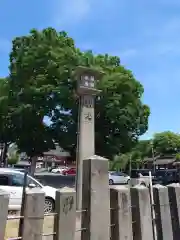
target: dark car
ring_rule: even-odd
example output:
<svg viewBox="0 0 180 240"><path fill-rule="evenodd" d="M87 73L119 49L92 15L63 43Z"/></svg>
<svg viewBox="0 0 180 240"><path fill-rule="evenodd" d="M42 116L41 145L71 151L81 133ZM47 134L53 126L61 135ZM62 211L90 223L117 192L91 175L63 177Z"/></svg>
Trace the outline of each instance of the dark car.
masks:
<svg viewBox="0 0 180 240"><path fill-rule="evenodd" d="M139 186L139 184L145 186L149 186L150 182L150 171L151 173L152 184L156 184L157 183L154 178L154 171L151 169L132 169L131 172L131 185L134 186L138 184Z"/></svg>
<svg viewBox="0 0 180 240"><path fill-rule="evenodd" d="M173 183L178 183L180 179L180 174L178 170L176 169L159 169L161 170L156 170L155 177L156 184L157 183L164 185L167 185Z"/></svg>
<svg viewBox="0 0 180 240"><path fill-rule="evenodd" d="M156 169L154 173L154 170L146 169L133 169L131 172L131 178L139 178L141 173L144 176L149 176L149 171L151 171L152 177L152 184L158 184L167 185L172 183L176 183L180 182L180 172L176 169Z"/></svg>
<svg viewBox="0 0 180 240"><path fill-rule="evenodd" d="M149 169L132 169L131 172L131 178L139 178L141 173L143 176L149 176L149 172L151 171L153 176L153 172Z"/></svg>

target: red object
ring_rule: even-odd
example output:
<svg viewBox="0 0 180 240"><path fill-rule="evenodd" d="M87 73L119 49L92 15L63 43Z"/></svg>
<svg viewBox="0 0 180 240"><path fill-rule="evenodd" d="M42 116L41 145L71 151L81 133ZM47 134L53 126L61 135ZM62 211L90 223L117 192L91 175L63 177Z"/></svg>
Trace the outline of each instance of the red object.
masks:
<svg viewBox="0 0 180 240"><path fill-rule="evenodd" d="M70 169L63 170L63 175L76 175L76 168L68 168Z"/></svg>

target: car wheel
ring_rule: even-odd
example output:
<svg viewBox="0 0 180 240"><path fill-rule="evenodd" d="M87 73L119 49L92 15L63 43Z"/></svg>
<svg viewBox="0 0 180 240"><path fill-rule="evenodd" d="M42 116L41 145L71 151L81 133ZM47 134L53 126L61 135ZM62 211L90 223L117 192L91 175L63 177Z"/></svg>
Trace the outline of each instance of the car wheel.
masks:
<svg viewBox="0 0 180 240"><path fill-rule="evenodd" d="M146 184L143 182L140 183L141 186L145 186L146 188Z"/></svg>
<svg viewBox="0 0 180 240"><path fill-rule="evenodd" d="M109 185L113 185L114 183L112 179L109 179Z"/></svg>
<svg viewBox="0 0 180 240"><path fill-rule="evenodd" d="M44 213L50 213L54 212L55 204L54 200L51 198L47 198L49 197L45 198L44 209Z"/></svg>
<svg viewBox="0 0 180 240"><path fill-rule="evenodd" d="M130 179L128 179L127 182L128 186L130 183Z"/></svg>

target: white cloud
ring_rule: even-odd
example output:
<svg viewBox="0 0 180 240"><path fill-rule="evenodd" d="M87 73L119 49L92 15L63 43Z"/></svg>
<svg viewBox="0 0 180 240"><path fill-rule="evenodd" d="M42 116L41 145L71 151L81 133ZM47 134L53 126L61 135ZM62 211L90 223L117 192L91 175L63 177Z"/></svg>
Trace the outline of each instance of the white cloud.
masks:
<svg viewBox="0 0 180 240"><path fill-rule="evenodd" d="M80 22L86 18L90 11L91 7L91 0L57 0L54 5L53 8L53 21L56 26L61 27L67 27L67 26L76 24Z"/></svg>

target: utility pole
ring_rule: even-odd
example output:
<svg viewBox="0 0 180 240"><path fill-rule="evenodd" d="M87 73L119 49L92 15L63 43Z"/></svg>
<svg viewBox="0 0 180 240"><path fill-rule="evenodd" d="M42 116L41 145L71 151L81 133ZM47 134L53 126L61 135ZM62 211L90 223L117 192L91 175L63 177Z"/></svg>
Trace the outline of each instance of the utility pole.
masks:
<svg viewBox="0 0 180 240"><path fill-rule="evenodd" d="M156 170L155 159L154 152L154 148L153 141L151 141L151 149L152 153L153 165L153 171L155 175Z"/></svg>
<svg viewBox="0 0 180 240"><path fill-rule="evenodd" d="M2 167L3 161L3 154L4 150L3 150L4 148L4 144L2 143L0 143L0 167Z"/></svg>
<svg viewBox="0 0 180 240"><path fill-rule="evenodd" d="M131 178L132 165L132 155L130 153L129 162L129 175Z"/></svg>

